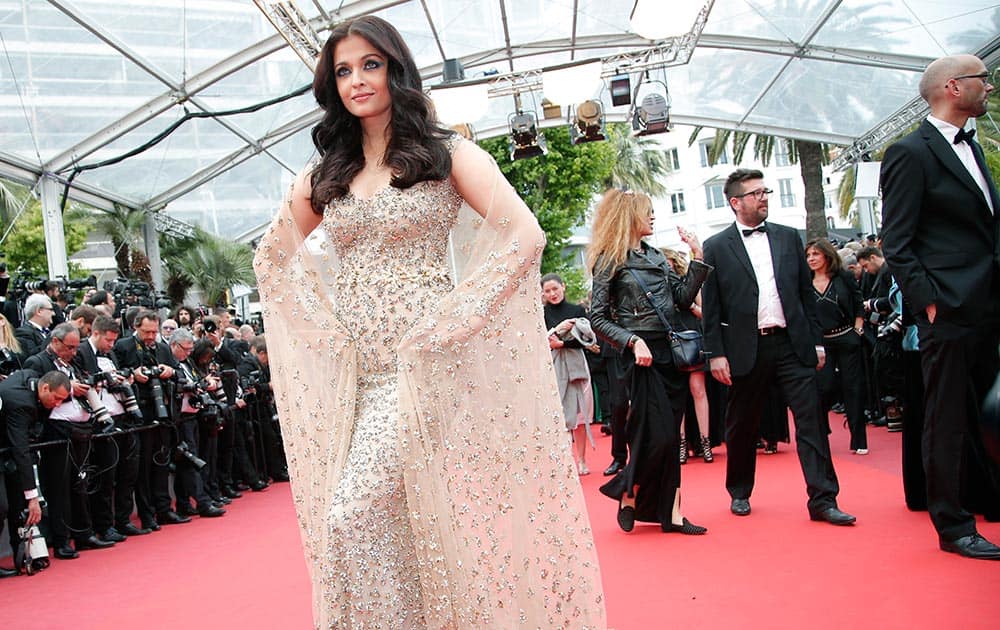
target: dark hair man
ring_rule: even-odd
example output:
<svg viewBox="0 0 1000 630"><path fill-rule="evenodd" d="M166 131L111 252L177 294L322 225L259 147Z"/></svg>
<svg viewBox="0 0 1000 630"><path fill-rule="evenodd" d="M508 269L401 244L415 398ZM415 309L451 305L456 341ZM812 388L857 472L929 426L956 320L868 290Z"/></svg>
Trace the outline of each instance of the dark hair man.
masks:
<svg viewBox="0 0 1000 630"><path fill-rule="evenodd" d="M972 130L963 130L969 119L985 115L992 87L985 63L971 54L939 58L927 66L920 83L920 95L929 105L932 113L916 130L888 148L880 170L884 202L882 235L886 259L917 320L925 396L923 451L929 513L942 550L978 559L1000 559L1000 548L979 535L973 515L962 507L963 484L969 480L989 484L990 472L981 470L977 480L962 472L964 453L971 452L983 469L995 466L986 456L976 428L983 398L1000 370L1000 242L997 215L1000 210L1000 196ZM989 500L995 507L1000 501L1000 493L993 487Z"/></svg>
<svg viewBox="0 0 1000 630"><path fill-rule="evenodd" d="M0 449L9 449L6 456L14 465L10 483L5 479L4 467L0 466L0 524L9 514L8 523L11 547L17 548L17 527L37 525L42 517L39 495L35 480L29 444L32 439L37 439L40 424L46 420L50 412L70 397L70 381L66 375L58 371L49 372L40 377L29 369L16 372L0 383ZM18 571L0 568L0 577L16 576ZM27 506L27 519L21 523L20 514ZM8 486L19 491L8 497L6 490Z"/></svg>
<svg viewBox="0 0 1000 630"><path fill-rule="evenodd" d="M261 439L262 456L259 460L263 462L265 469L260 471L263 479L268 477L277 482L284 482L289 480L280 429L275 414L274 402L266 340L262 334L250 339L248 352L242 359L238 366L239 375L244 379L253 379L256 383L252 392L247 397L249 418Z"/></svg>
<svg viewBox="0 0 1000 630"><path fill-rule="evenodd" d="M97 486L90 499L91 513L94 529L103 541L122 542L128 537L149 534L150 530L137 528L129 521L133 505L132 494L135 488L139 462L139 438L133 432L118 432L113 437L95 441L93 445L96 466L102 471L97 480ZM117 374L119 364L112 350L121 330L117 321L101 314L94 320L89 338L81 342L74 364L83 373L90 376L103 372ZM122 400L131 389L131 385L115 375L114 382L124 393L112 392L111 382L99 387L97 393L102 403L112 417L116 427L130 428L142 424L141 414L138 418L125 410Z"/></svg>
<svg viewBox="0 0 1000 630"><path fill-rule="evenodd" d="M797 448L807 487L809 517L838 525L851 525L857 519L837 508L839 486L833 465L815 377L825 360L812 283L801 240L793 228L767 222L769 189L765 185L762 171L739 169L728 177L724 190L736 218L734 224L704 242L704 262L716 268L703 286L704 339L713 377L730 387L726 421L727 463L726 487L732 499L731 512L742 517L751 513L749 500L754 484L756 448L764 399L772 381L777 381L794 415Z"/></svg>
<svg viewBox="0 0 1000 630"><path fill-rule="evenodd" d="M137 399L146 424L158 426L140 433L140 459L135 495L136 507L143 529L159 530L161 524L189 523L190 517L181 516L172 510L169 489L169 462L173 447L171 430L160 422L168 418L163 383L173 378L175 361L167 344L157 340L160 327L160 316L154 311L140 308L136 312L133 322L134 333L118 340L113 349L121 366L132 369L137 391Z"/></svg>

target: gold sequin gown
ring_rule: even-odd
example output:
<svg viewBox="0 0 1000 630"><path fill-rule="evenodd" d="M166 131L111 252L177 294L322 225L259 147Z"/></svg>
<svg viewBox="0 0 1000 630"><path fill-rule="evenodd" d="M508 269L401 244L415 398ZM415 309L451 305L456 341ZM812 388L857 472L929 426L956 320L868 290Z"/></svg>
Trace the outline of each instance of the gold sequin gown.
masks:
<svg viewBox="0 0 1000 630"><path fill-rule="evenodd" d="M268 344L296 504L313 582L316 628L605 628L599 568L580 487L566 441L540 306L537 266L543 243L537 225L503 179L498 181L485 221L467 206L448 180L420 183L406 190L384 188L367 200L349 194L327 206L316 241L304 245L285 207L260 243L255 261L267 327Z"/></svg>

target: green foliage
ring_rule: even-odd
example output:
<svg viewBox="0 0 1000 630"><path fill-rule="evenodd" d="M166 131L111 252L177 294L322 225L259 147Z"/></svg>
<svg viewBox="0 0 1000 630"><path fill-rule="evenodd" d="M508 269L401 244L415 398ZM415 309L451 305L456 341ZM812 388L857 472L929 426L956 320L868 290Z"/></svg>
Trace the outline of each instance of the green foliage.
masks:
<svg viewBox="0 0 1000 630"><path fill-rule="evenodd" d="M212 235L199 228L194 239L188 243L176 258L170 259L168 266L172 280L175 275L178 281L200 288L204 293L205 303L211 305L227 303L226 294L231 287L240 284L251 285L256 281L252 265L253 252L249 245L232 242Z"/></svg>
<svg viewBox="0 0 1000 630"><path fill-rule="evenodd" d="M594 195L601 191L610 174L614 156L613 147L607 142L596 142L575 146L570 143L568 129L562 127L543 130L550 151L547 155L529 159L510 161L507 137L492 138L482 141L481 146L495 158L506 178L532 211L549 239L543 255L542 273L559 268L564 264L562 253L574 227L582 224Z"/></svg>
<svg viewBox="0 0 1000 630"><path fill-rule="evenodd" d="M659 197L668 191L660 178L670 170L666 154L655 139L647 137L637 137L632 135L628 125L621 123L608 125L607 130L608 142L613 147L614 155L610 176L603 187L608 188L613 187L643 192L652 197Z"/></svg>
<svg viewBox="0 0 1000 630"><path fill-rule="evenodd" d="M17 221L4 243L3 248L10 271L22 268L28 273L41 276L47 275L48 271L42 210L38 200L31 200L28 207ZM85 247L88 233L93 224L93 219L90 213L72 204L64 214L63 219L67 256L71 256Z"/></svg>

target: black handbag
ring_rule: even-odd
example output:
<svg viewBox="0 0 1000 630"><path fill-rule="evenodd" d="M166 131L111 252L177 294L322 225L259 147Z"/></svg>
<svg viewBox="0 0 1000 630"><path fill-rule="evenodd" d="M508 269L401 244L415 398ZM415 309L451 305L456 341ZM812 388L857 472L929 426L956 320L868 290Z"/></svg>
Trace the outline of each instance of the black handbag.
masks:
<svg viewBox="0 0 1000 630"><path fill-rule="evenodd" d="M652 293L633 269L628 269L644 293L667 332L673 363L678 370L687 372L698 371L704 367L706 360L706 354L704 350L702 332L694 330L675 331L664 314L657 305Z"/></svg>

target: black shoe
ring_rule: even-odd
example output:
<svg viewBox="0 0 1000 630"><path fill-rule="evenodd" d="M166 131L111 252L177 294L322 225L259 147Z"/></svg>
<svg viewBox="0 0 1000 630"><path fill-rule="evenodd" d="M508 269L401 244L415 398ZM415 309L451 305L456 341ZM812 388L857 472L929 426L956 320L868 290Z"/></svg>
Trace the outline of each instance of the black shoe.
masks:
<svg viewBox="0 0 1000 630"><path fill-rule="evenodd" d="M845 413L845 407L843 403L837 403L832 405L830 409L833 413L841 414Z"/></svg>
<svg viewBox="0 0 1000 630"><path fill-rule="evenodd" d="M130 536L137 536L146 535L154 531L150 528L144 527L140 529L131 523L129 523L123 526L115 528L118 533L127 537Z"/></svg>
<svg viewBox="0 0 1000 630"><path fill-rule="evenodd" d="M198 514L198 510L194 508L189 504L183 503L176 508L176 513L181 516L193 516Z"/></svg>
<svg viewBox="0 0 1000 630"><path fill-rule="evenodd" d="M876 427L885 427L889 424L885 416L881 416L871 421L871 424Z"/></svg>
<svg viewBox="0 0 1000 630"><path fill-rule="evenodd" d="M968 536L961 537L955 540L951 541L940 540L940 549L947 552L955 553L968 558L981 559L1000 560L1000 548L984 538L976 532Z"/></svg>
<svg viewBox="0 0 1000 630"><path fill-rule="evenodd" d="M19 575L19 571L16 569L9 569L0 567L0 578L13 577Z"/></svg>
<svg viewBox="0 0 1000 630"><path fill-rule="evenodd" d="M106 530L101 536L102 540L109 541L116 543L123 542L128 538L119 532L113 527Z"/></svg>
<svg viewBox="0 0 1000 630"><path fill-rule="evenodd" d="M766 442L764 449L764 454L776 454L778 451L778 447L777 442Z"/></svg>
<svg viewBox="0 0 1000 630"><path fill-rule="evenodd" d="M836 507L830 507L822 511L810 515L811 520L816 521L824 521L834 525L846 526L854 524L857 518L853 516L840 510Z"/></svg>
<svg viewBox="0 0 1000 630"><path fill-rule="evenodd" d="M253 492L259 492L265 490L269 487L268 483L262 480L258 480L251 485L250 488Z"/></svg>
<svg viewBox="0 0 1000 630"><path fill-rule="evenodd" d="M703 535L707 532L707 528L690 523L687 518L682 518L682 524L678 525L672 523L668 526L660 526L665 533L679 533L687 535Z"/></svg>
<svg viewBox="0 0 1000 630"><path fill-rule="evenodd" d="M620 471L625 467L624 463L619 461L615 460L604 470L603 475L606 476L611 476L616 474Z"/></svg>
<svg viewBox="0 0 1000 630"><path fill-rule="evenodd" d="M612 431L611 427L607 424L602 424L600 430L603 435L611 435Z"/></svg>
<svg viewBox="0 0 1000 630"><path fill-rule="evenodd" d="M79 557L79 554L67 542L55 548L53 554L56 558L64 560L75 559Z"/></svg>
<svg viewBox="0 0 1000 630"><path fill-rule="evenodd" d="M626 532L630 532L634 529L635 515L634 507L622 505L620 504L617 515L617 521L621 529Z"/></svg>
<svg viewBox="0 0 1000 630"><path fill-rule="evenodd" d="M243 494L231 486L225 486L222 490L223 496L232 499L241 498Z"/></svg>
<svg viewBox="0 0 1000 630"><path fill-rule="evenodd" d="M88 549L103 549L113 547L115 543L109 540L102 540L91 534L88 538L75 540L75 546L77 551Z"/></svg>
<svg viewBox="0 0 1000 630"><path fill-rule="evenodd" d="M242 482L237 482L232 487L238 492L249 490L251 489L251 486L247 484Z"/></svg>
<svg viewBox="0 0 1000 630"><path fill-rule="evenodd" d="M887 422L887 432L903 432L903 426L902 422Z"/></svg>
<svg viewBox="0 0 1000 630"><path fill-rule="evenodd" d="M172 511L156 514L157 522L163 525L187 523L191 521L191 518L186 516L182 516Z"/></svg>
<svg viewBox="0 0 1000 630"><path fill-rule="evenodd" d="M732 513L739 516L745 516L751 514L751 507L749 501L746 499L733 499L730 508Z"/></svg>
<svg viewBox="0 0 1000 630"><path fill-rule="evenodd" d="M281 472L271 477L272 481L277 483L282 482L289 482L289 475L285 472Z"/></svg>
<svg viewBox="0 0 1000 630"><path fill-rule="evenodd" d="M224 509L209 505L205 507L201 508L197 511L198 515L205 518L219 517L223 516L227 512Z"/></svg>
<svg viewBox="0 0 1000 630"><path fill-rule="evenodd" d="M152 518L148 520L141 520L141 528L149 530L154 532L156 531L160 531L161 528L159 524L155 519L156 518Z"/></svg>
<svg viewBox="0 0 1000 630"><path fill-rule="evenodd" d="M219 503L223 505L230 505L234 500L226 496L220 496L218 497L213 497L213 503Z"/></svg>

